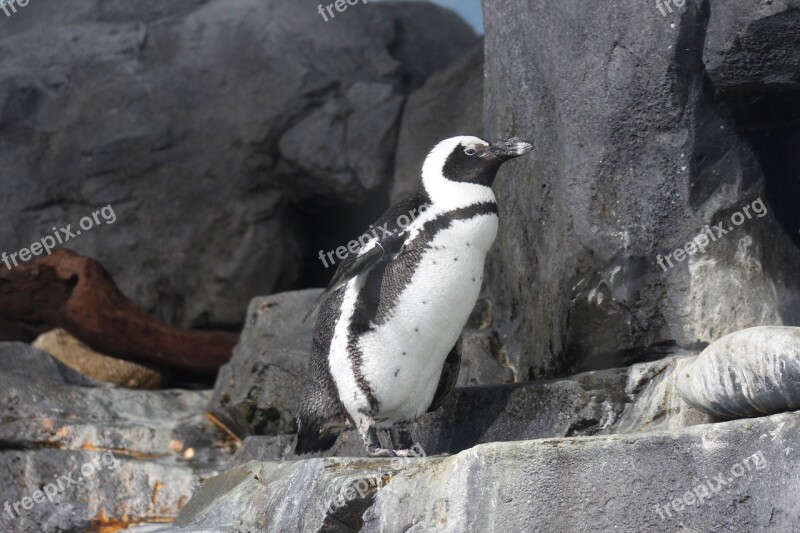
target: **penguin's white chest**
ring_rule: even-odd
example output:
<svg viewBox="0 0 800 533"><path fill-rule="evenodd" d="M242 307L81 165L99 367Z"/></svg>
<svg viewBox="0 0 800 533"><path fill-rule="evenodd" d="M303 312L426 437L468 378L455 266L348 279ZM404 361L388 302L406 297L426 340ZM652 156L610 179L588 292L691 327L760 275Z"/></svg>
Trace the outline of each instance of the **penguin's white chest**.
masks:
<svg viewBox="0 0 800 533"><path fill-rule="evenodd" d="M485 214L465 220L453 221L449 227L438 232L427 246L389 316L388 320L358 338L360 374L369 385L380 407L374 418L380 427L387 427L398 421L415 419L426 411L433 399L446 357L457 341L476 302L482 285L485 257L496 236L498 221L496 214ZM347 364L347 353L331 353L331 367L343 405L357 422L367 408L366 400ZM359 280L353 280L347 289L342 319L346 318L348 300L354 300ZM342 351L342 344L335 342L332 352Z"/></svg>

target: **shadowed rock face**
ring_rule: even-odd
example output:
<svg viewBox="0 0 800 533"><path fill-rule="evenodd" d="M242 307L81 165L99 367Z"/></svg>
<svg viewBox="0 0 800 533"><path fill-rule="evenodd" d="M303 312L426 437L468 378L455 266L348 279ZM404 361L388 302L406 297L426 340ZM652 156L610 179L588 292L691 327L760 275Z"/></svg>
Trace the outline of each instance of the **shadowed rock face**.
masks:
<svg viewBox="0 0 800 533"><path fill-rule="evenodd" d="M756 416L800 409L800 328L780 327L759 327L736 332L713 343L694 360L682 369L676 382L677 390L683 399L698 410L720 417L733 418Z"/></svg>
<svg viewBox="0 0 800 533"><path fill-rule="evenodd" d="M2 16L0 91L0 165L4 170L4 190L0 198L0 242L10 254L51 233L50 227L77 226L80 219L103 206L113 205L117 222L84 232L68 243L71 248L101 261L119 283L121 291L171 324L185 326L239 326L250 298L321 278L316 251L342 245L367 226L386 205L401 108L408 93L474 43L475 33L453 13L434 6L414 3L401 10L385 5L362 5L329 23L322 22L315 5L277 0L187 0L142 2L77 0L71 3L47 1L25 7L12 17Z"/></svg>
<svg viewBox="0 0 800 533"><path fill-rule="evenodd" d="M486 130L490 139L518 135L534 142L534 156L509 164L495 186L503 217L490 284L495 321L502 331L509 357L519 374L527 378L626 365L642 357L648 347L661 344L695 349L736 330L759 325L800 325L800 252L793 242L798 225L792 225L800 198L795 184L797 164L790 140L777 142L780 131L794 131L796 114L788 107L779 128L765 131L752 122L756 104L776 112L778 103L797 99L797 27L800 17L796 2L751 3L748 8L733 0L693 1L665 17L653 6L631 1L603 2L589 10L581 1L502 0L483 3L486 21ZM657 262L702 233L705 224L732 228L731 216L762 197L769 213L750 219L690 257L665 270ZM788 206L778 210L777 199Z"/></svg>

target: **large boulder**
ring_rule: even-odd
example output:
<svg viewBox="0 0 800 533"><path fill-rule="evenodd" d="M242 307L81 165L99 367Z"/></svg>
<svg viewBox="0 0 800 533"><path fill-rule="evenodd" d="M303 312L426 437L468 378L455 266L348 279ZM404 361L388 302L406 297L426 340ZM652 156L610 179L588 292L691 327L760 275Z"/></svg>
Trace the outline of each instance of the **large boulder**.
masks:
<svg viewBox="0 0 800 533"><path fill-rule="evenodd" d="M756 416L800 409L800 327L772 327L766 326L740 331L726 336L714 342L689 364L682 369L676 382L676 390L685 401L699 410L718 417L731 418Z"/></svg>
<svg viewBox="0 0 800 533"><path fill-rule="evenodd" d="M734 8L735 0L689 1L665 15L631 0L599 3L589 10L581 0L567 0L555 6L546 0L484 1L486 33L485 124L489 138L525 136L536 146L532 156L507 165L495 186L503 218L490 282L494 320L503 333L510 360L521 376L548 376L627 364L643 357L652 346L671 345L694 349L739 329L759 325L800 325L800 251L792 242L798 227L772 206L778 201L790 203L796 216L800 193L787 185L798 172L776 172L770 165L775 156L752 141L759 133L743 133L752 115L731 106L732 94L752 95L765 85L782 86L787 101L797 94L796 69L798 10L793 0ZM771 141L776 131L762 128L762 143L780 147L779 169L796 169L795 144ZM798 119L775 108L769 116L800 132ZM751 110L760 100L749 98L739 105ZM725 85L727 96L717 92L716 82ZM779 41L779 55L775 56L771 45Z"/></svg>
<svg viewBox="0 0 800 533"><path fill-rule="evenodd" d="M407 94L474 43L476 34L452 12L427 4L410 4L401 11L388 5L364 4L325 24L314 5L278 0L189 0L130 2L123 0L63 2L46 0L29 4L4 21L0 44L4 65L0 78L0 164L6 177L0 207L4 217L0 239L9 254L70 225L75 232L81 220L108 205L107 213L65 245L103 262L124 293L172 324L184 326L238 326L242 321L249 299L319 277L320 265L304 250L335 247L346 241L385 207L401 110ZM321 215L330 216L326 224L318 224Z"/></svg>
<svg viewBox="0 0 800 533"><path fill-rule="evenodd" d="M483 444L452 457L405 459L315 459L285 463L249 462L203 485L168 531L384 531L560 531L579 530L654 531L684 529L695 531L738 530L744 526L751 530L793 530L800 518L795 494L800 488L796 442L800 435L800 416L795 412L761 419L700 426L669 433L541 440Z"/></svg>

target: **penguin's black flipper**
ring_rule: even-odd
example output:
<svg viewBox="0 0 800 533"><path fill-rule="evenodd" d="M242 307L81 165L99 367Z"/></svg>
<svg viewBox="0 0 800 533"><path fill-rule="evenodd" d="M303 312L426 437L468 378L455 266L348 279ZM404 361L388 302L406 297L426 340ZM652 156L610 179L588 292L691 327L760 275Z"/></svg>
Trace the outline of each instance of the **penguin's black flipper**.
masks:
<svg viewBox="0 0 800 533"><path fill-rule="evenodd" d="M404 216L408 218L409 214L419 211L421 207L426 206L429 199L420 192L413 196L401 201L383 214L372 226L376 228L377 244L363 253L349 253L340 263L328 287L318 298L314 305L304 317L303 322L316 312L329 297L353 278L368 271L382 262L391 260L401 249L408 235L400 225L399 220Z"/></svg>
<svg viewBox="0 0 800 533"><path fill-rule="evenodd" d="M448 355L443 366L439 382L432 402L427 411L429 413L435 411L445 403L455 388L457 382L461 364L463 334L457 342Z"/></svg>
<svg viewBox="0 0 800 533"><path fill-rule="evenodd" d="M304 322L318 309L327 298L355 277L368 271L382 262L391 260L400 250L405 241L406 231L398 235L392 234L378 240L377 244L361 255L351 254L344 259L327 289L320 295L315 304L308 312L304 318Z"/></svg>

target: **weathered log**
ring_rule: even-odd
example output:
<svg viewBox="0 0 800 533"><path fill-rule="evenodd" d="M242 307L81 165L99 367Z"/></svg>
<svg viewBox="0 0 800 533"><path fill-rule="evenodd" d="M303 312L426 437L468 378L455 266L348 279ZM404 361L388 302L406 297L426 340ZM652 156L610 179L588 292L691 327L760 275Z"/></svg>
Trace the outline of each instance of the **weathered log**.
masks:
<svg viewBox="0 0 800 533"><path fill-rule="evenodd" d="M155 362L165 366L190 370L199 373L211 373L229 360L238 336L227 332L182 330L166 324L125 297L99 262L67 250L59 250L34 262L9 270L0 264L0 340L17 340L29 342L42 333L58 327L62 328L99 352L129 360Z"/></svg>

